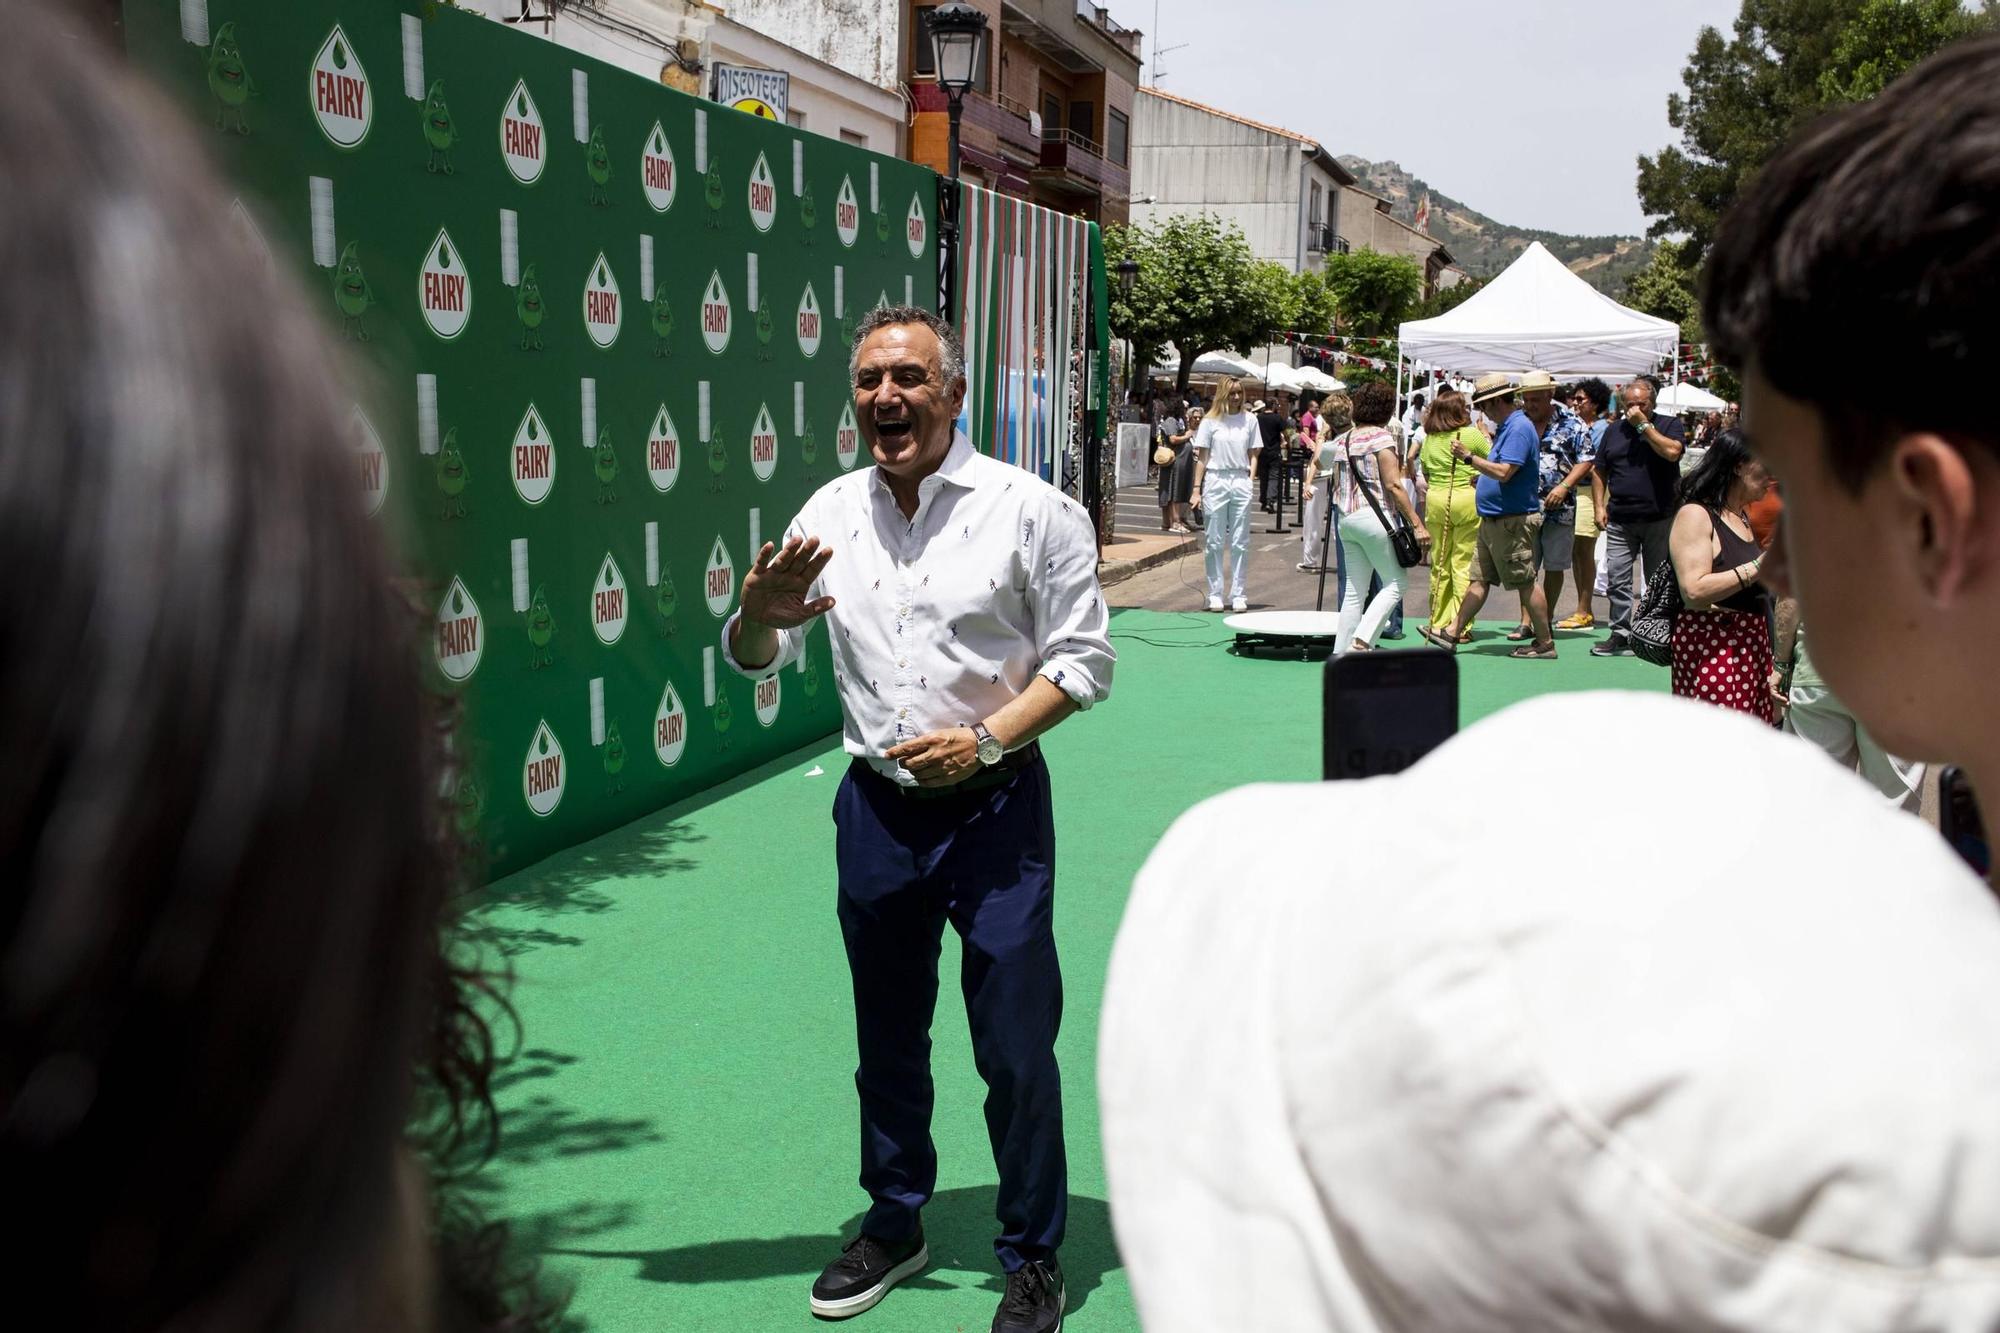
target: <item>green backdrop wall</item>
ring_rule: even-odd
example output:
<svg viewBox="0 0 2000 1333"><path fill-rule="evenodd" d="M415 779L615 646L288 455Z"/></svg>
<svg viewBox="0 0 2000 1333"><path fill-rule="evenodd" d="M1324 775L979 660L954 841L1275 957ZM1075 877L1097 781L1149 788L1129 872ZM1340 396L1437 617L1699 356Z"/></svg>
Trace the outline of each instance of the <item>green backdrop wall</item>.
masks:
<svg viewBox="0 0 2000 1333"><path fill-rule="evenodd" d="M757 687L715 661L715 641L756 543L781 530L811 491L861 459L847 391L846 335L859 311L884 300L936 305L935 176L929 171L691 98L474 15L392 0L126 0L130 52L201 126L241 199L235 214L247 259L296 271L333 330L375 375L352 418L359 500L396 532L433 623L427 669L465 702L458 809L483 835L498 875L692 794L837 728L840 719L823 631L798 669Z"/></svg>

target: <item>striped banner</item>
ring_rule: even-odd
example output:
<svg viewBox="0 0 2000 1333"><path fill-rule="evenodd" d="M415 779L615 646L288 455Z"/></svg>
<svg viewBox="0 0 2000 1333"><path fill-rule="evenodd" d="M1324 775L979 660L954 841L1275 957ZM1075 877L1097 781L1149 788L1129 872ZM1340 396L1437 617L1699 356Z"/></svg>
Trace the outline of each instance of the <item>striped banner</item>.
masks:
<svg viewBox="0 0 2000 1333"><path fill-rule="evenodd" d="M1101 407L1103 394L1086 394L1087 367L1098 367L1108 342L1101 275L1090 271L1102 262L1095 223L967 185L962 194L960 256L957 275L960 331L966 345L968 392L961 426L981 451L1060 484L1075 478L1084 438L1103 426L1092 406Z"/></svg>

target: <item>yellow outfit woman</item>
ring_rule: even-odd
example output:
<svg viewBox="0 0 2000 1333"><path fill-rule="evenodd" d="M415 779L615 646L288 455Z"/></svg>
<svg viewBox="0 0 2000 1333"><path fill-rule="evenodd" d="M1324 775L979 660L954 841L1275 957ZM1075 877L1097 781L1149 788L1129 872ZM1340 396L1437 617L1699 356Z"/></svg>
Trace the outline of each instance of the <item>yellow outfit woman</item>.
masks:
<svg viewBox="0 0 2000 1333"><path fill-rule="evenodd" d="M1468 452L1483 458L1489 455L1492 443L1474 426L1465 426L1456 431L1427 435L1420 449L1420 459L1428 485L1425 520L1433 539L1430 576L1430 625L1446 631L1454 623L1470 579L1479 526L1474 489L1477 473L1451 454L1453 440L1461 441Z"/></svg>

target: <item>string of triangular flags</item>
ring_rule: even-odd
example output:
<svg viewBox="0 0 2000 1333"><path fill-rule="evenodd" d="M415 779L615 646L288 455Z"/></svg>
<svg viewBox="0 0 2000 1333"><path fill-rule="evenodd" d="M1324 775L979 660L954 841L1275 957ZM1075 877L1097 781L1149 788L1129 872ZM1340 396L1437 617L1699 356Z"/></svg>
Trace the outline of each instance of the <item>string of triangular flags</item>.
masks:
<svg viewBox="0 0 2000 1333"><path fill-rule="evenodd" d="M1379 370L1394 369L1397 344L1395 339L1316 333L1285 329L1278 333L1285 345L1298 349L1298 360L1325 370L1333 366L1356 365Z"/></svg>

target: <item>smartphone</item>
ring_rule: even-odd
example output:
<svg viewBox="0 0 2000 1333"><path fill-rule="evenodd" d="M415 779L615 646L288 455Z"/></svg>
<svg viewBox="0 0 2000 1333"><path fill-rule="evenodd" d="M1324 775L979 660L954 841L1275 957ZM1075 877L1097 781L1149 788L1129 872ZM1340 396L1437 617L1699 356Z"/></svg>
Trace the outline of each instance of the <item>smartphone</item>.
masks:
<svg viewBox="0 0 2000 1333"><path fill-rule="evenodd" d="M1347 653L1327 660L1324 678L1323 737L1323 776L1329 780L1373 777L1405 770L1458 731L1458 667L1453 655L1434 649Z"/></svg>
<svg viewBox="0 0 2000 1333"><path fill-rule="evenodd" d="M1962 770L1955 765L1942 769L1939 790L1940 812L1940 831L1948 844L1980 878L1990 877L1992 856L1974 793Z"/></svg>

